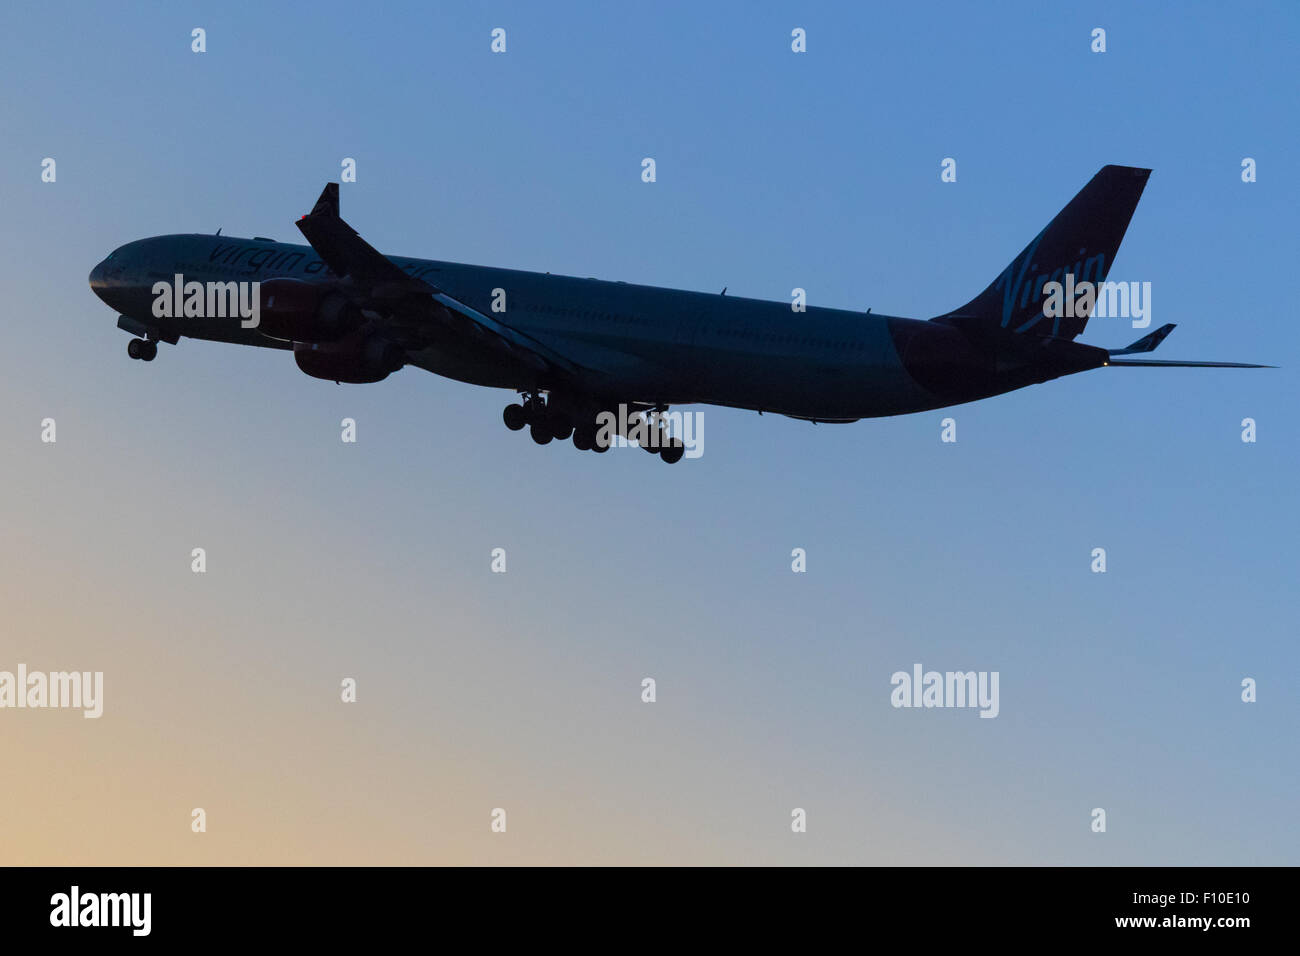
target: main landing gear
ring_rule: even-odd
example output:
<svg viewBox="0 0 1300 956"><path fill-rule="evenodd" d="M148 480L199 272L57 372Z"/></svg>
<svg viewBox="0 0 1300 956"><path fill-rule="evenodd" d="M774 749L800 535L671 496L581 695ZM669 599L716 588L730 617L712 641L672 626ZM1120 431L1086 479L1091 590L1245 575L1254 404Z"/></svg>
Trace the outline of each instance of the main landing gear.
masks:
<svg viewBox="0 0 1300 956"><path fill-rule="evenodd" d="M565 440L572 434L573 425L565 417L557 414L537 397L526 396L523 404L513 404L506 407L503 412L503 419L507 428L513 431L519 431L528 426L532 438L536 443L545 445L554 439Z"/></svg>
<svg viewBox="0 0 1300 956"><path fill-rule="evenodd" d="M148 362L154 360L157 354L157 342L149 339L134 338L128 343L127 351L130 358Z"/></svg>
<svg viewBox="0 0 1300 956"><path fill-rule="evenodd" d="M612 438L598 426L597 413L587 410L579 412L542 399L537 394L525 394L522 404L510 404L503 411L503 421L510 431L519 431L527 427L533 440L541 446L555 440L572 440L573 446L581 451L607 452ZM663 427L653 427L638 416L632 416L621 424L628 426L628 431L621 433L626 439L633 432L633 441L652 454L658 454L665 463L676 463L684 457L685 447L679 439L670 437Z"/></svg>

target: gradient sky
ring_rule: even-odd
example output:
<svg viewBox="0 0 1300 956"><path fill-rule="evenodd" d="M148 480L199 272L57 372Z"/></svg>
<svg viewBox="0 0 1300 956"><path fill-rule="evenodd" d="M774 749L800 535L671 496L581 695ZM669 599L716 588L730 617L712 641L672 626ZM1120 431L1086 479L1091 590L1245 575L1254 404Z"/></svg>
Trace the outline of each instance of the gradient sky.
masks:
<svg viewBox="0 0 1300 956"><path fill-rule="evenodd" d="M10 335L0 361L5 461L0 477L0 670L104 670L105 714L0 710L0 757L6 769L0 862L25 864L406 863L1294 864L1299 862L1296 433L1299 326L1279 290L1296 271L1298 7L1282 2L1237 9L1218 4L949 5L769 4L6 4L0 12L1 279ZM803 286L813 304L928 318L978 293L1104 163L1154 169L1110 278L1153 283L1153 325L1179 323L1158 357L1270 362L1279 370L1103 369L951 410L832 427L709 407L703 457L669 467L631 449L598 457L505 431L499 414L509 396L406 369L377 385L341 386L304 377L286 353L185 340L150 364L129 361L112 313L88 291L86 273L115 246L153 234L213 231L286 240L345 156L357 158L358 180L342 187L342 214L380 251L778 299ZM928 669L1000 671L1001 714L891 708L889 675L919 662ZM1082 340L1114 348L1141 336L1125 320L1093 320ZM509 573L489 573L493 547L507 548ZM491 28L507 29L508 53L489 53ZM507 808L508 833L489 832L491 808ZM358 444L339 442L342 417L357 419ZM208 573L190 573L191 548L207 548ZM1108 549L1108 573L1089 572L1092 548ZM808 810L808 833L790 833L791 808ZM1107 809L1108 833L1089 832L1091 808ZM190 808L207 810L208 833L190 833ZM1107 28L1108 53L1088 51L1094 26ZM338 701L345 676L358 679L358 703ZM790 53L793 27L808 30L808 53ZM938 441L946 415L958 420L957 444ZM58 443L40 443L42 418L57 419ZM943 157L958 160L957 183L939 182ZM1258 680L1258 703L1240 702L1242 678ZM790 572L793 547L808 550L808 573ZM640 703L644 676L657 679L658 703ZM657 159L658 182L640 182L643 156ZM1245 156L1258 160L1258 183L1239 180ZM194 26L207 29L207 53L189 51ZM1242 418L1258 421L1258 443L1240 441ZM57 159L57 183L39 181L45 156Z"/></svg>

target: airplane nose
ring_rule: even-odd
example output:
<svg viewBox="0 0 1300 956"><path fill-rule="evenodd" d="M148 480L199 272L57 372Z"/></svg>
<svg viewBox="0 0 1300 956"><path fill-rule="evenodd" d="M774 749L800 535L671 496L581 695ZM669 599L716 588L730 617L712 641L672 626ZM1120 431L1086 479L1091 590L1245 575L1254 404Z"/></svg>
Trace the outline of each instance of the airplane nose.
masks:
<svg viewBox="0 0 1300 956"><path fill-rule="evenodd" d="M111 256L98 263L89 273L88 280L91 291L103 302L113 308L117 309L119 304L115 304L113 300L117 298L118 289L117 283L109 279L109 261Z"/></svg>

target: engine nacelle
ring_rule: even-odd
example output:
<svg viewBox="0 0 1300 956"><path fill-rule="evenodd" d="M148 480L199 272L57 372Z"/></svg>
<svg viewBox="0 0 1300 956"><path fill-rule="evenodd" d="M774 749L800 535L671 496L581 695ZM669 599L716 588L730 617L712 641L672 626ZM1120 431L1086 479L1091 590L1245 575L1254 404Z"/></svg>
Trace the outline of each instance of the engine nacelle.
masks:
<svg viewBox="0 0 1300 956"><path fill-rule="evenodd" d="M357 329L365 322L360 310L341 292L319 284L291 278L274 278L260 283L260 322L258 330L267 337L294 342L336 342Z"/></svg>
<svg viewBox="0 0 1300 956"><path fill-rule="evenodd" d="M377 335L354 334L340 341L311 343L299 342L294 343L294 357L299 368L309 376L337 382L356 383L368 383L380 381L405 364L405 354L401 348Z"/></svg>

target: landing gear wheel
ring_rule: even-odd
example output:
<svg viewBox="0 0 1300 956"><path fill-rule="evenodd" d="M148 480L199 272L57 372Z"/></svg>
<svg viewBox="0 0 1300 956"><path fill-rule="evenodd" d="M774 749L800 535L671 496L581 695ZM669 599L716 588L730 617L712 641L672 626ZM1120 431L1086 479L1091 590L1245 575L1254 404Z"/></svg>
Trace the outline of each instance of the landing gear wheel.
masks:
<svg viewBox="0 0 1300 956"><path fill-rule="evenodd" d="M525 427L527 423L527 414L525 409L522 405L516 404L512 404L505 407L503 411L503 419L507 428L512 431L518 431Z"/></svg>
<svg viewBox="0 0 1300 956"><path fill-rule="evenodd" d="M660 449L659 453L663 461L670 464L680 461L684 455L685 448L683 443L678 439L672 439L670 443L665 445Z"/></svg>
<svg viewBox="0 0 1300 956"><path fill-rule="evenodd" d="M563 441L568 440L574 432L573 424L567 420L560 419L550 421L551 434L556 440Z"/></svg>
<svg viewBox="0 0 1300 956"><path fill-rule="evenodd" d="M149 362L155 360L157 353L157 343L149 340L141 340L140 357L143 361Z"/></svg>
<svg viewBox="0 0 1300 956"><path fill-rule="evenodd" d="M575 448L581 451L587 451L593 449L595 438L595 433L594 429L580 427L573 430L572 439Z"/></svg>
<svg viewBox="0 0 1300 956"><path fill-rule="evenodd" d="M530 427L530 433L532 438L537 444L544 445L552 441L553 436L549 427L544 423L534 422Z"/></svg>
<svg viewBox="0 0 1300 956"><path fill-rule="evenodd" d="M127 347L127 353L131 359L142 359L142 354L141 347L145 345L146 341L142 339L134 338L129 341Z"/></svg>

